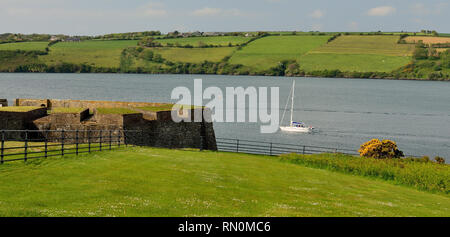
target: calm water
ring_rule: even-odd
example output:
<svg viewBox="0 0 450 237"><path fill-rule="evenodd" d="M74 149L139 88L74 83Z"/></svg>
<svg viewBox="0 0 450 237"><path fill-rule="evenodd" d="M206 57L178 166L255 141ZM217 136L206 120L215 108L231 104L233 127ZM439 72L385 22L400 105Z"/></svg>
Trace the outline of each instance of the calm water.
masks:
<svg viewBox="0 0 450 237"><path fill-rule="evenodd" d="M247 139L333 147L349 148L357 150L360 144L372 138L389 139L395 140L405 153L416 155L443 156L450 160L450 82L400 81L352 79L296 78L296 101L294 117L318 128L318 132L314 134L286 134L279 132L275 134L259 134L259 124L245 123L218 123L214 124L217 137ZM6 98L12 103L15 98L42 98L141 101L162 102L176 102L169 98L173 87L182 86L193 88L193 78L203 78L203 87L212 86L224 87L280 86L280 109L283 110L292 82L292 78L276 77L255 77L200 75L142 75L120 74L0 74L0 98Z"/></svg>

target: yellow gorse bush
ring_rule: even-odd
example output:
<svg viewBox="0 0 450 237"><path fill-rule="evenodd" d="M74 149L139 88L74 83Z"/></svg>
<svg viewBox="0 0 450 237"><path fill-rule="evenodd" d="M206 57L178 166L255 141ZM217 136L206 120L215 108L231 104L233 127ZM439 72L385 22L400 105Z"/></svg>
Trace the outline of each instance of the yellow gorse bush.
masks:
<svg viewBox="0 0 450 237"><path fill-rule="evenodd" d="M395 142L390 140L385 140L381 141L378 139L372 139L372 140L362 144L359 150L360 156L364 157L368 157L372 158L381 159L398 158L403 157L403 152L399 150Z"/></svg>

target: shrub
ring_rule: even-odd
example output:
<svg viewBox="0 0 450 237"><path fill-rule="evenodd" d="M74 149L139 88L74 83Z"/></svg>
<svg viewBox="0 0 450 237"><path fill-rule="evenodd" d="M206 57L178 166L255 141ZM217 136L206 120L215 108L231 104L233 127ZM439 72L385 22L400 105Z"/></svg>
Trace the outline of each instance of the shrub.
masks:
<svg viewBox="0 0 450 237"><path fill-rule="evenodd" d="M365 143L360 146L359 152L361 157L368 157L378 159L385 159L398 158L403 157L403 152L399 150L395 142L394 141L386 140L381 141L378 139L372 139L372 140Z"/></svg>
<svg viewBox="0 0 450 237"><path fill-rule="evenodd" d="M445 159L441 157L437 156L433 159L435 159L436 163L441 164L445 164Z"/></svg>

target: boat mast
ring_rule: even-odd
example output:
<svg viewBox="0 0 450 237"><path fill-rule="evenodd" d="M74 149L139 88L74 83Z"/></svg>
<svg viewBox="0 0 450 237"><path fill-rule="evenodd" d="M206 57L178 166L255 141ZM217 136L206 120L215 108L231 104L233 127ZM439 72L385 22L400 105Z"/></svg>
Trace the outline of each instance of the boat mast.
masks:
<svg viewBox="0 0 450 237"><path fill-rule="evenodd" d="M290 125L292 128L293 124L293 111L294 105L295 89L295 80L293 80L292 93L291 109L291 114Z"/></svg>

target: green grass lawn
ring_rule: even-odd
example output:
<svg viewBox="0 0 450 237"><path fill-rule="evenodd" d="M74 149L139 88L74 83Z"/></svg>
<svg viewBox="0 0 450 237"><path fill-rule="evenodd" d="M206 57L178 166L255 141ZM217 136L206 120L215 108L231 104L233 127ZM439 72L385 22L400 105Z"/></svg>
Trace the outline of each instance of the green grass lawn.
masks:
<svg viewBox="0 0 450 237"><path fill-rule="evenodd" d="M83 63L100 67L119 67L120 61L120 57L122 50L128 47L133 47L137 45L138 40L123 40L109 41L91 40L93 41L71 42L61 42L52 46L48 55L40 56L40 60L50 65L64 62L78 64Z"/></svg>
<svg viewBox="0 0 450 237"><path fill-rule="evenodd" d="M253 41L241 50L235 52L231 58L229 63L236 64L241 64L257 70L265 70L276 66L281 61L291 59L296 60L309 51L326 43L330 36L269 36Z"/></svg>
<svg viewBox="0 0 450 237"><path fill-rule="evenodd" d="M199 43L202 42L207 45L228 46L230 42L232 45L241 44L246 42L251 39L249 37L235 36L217 36L215 37L191 37L185 38L163 39L159 39L155 41L162 43L163 45L167 45L167 43L178 44L183 46L188 44L195 47L199 46Z"/></svg>
<svg viewBox="0 0 450 237"><path fill-rule="evenodd" d="M312 168L286 162L280 162L279 158L262 156L215 152L205 152L146 148L135 147L83 155L34 160L27 163L21 162L6 163L0 166L0 216L450 216L450 198L446 195L428 193L378 180Z"/></svg>
<svg viewBox="0 0 450 237"><path fill-rule="evenodd" d="M140 113L130 108L96 108L97 113L100 114L133 114Z"/></svg>
<svg viewBox="0 0 450 237"><path fill-rule="evenodd" d="M9 112L27 112L33 110L38 109L41 107L27 106L9 106L7 107L0 107L0 111Z"/></svg>
<svg viewBox="0 0 450 237"><path fill-rule="evenodd" d="M0 50L22 50L26 51L31 50L39 50L44 51L46 47L47 47L49 42L22 42L18 43L12 43L0 44Z"/></svg>
<svg viewBox="0 0 450 237"><path fill-rule="evenodd" d="M199 63L205 61L205 60L213 62L218 62L227 56L231 55L236 48L237 47L221 47L219 48L157 48L153 49L154 52L161 55L163 58L173 62L180 62Z"/></svg>

